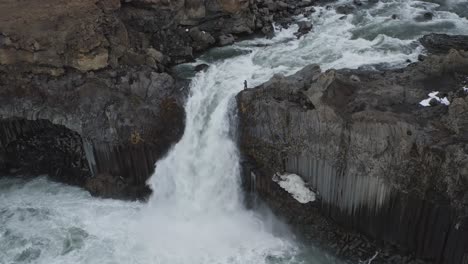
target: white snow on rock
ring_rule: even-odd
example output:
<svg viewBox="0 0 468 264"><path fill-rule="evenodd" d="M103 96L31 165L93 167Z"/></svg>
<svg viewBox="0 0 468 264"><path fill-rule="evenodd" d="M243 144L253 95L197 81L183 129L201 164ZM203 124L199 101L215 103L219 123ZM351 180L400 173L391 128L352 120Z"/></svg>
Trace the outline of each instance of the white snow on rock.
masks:
<svg viewBox="0 0 468 264"><path fill-rule="evenodd" d="M273 176L273 180L277 183L285 190L292 195L294 199L301 203L305 204L316 200L316 196L314 192L312 192L309 188L305 186L305 183L301 177L295 174L283 174L277 173Z"/></svg>
<svg viewBox="0 0 468 264"><path fill-rule="evenodd" d="M428 94L429 98L422 100L419 104L426 107L430 106L430 101L433 99L437 100L438 102L448 106L450 103L447 97L441 98L437 96L439 93L440 92L436 91Z"/></svg>
<svg viewBox="0 0 468 264"><path fill-rule="evenodd" d="M468 93L468 86L464 86L463 89L465 93Z"/></svg>

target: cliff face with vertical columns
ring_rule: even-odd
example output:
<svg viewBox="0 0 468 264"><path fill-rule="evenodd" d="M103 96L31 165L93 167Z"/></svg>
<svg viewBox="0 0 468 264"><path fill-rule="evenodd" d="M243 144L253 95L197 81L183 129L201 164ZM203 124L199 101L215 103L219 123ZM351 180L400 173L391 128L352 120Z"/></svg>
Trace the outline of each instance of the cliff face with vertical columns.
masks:
<svg viewBox="0 0 468 264"><path fill-rule="evenodd" d="M286 216L295 215L291 221L301 224L307 223L308 215L316 213L309 205L301 206L285 196L271 179L275 172L295 173L301 176L318 195L319 199L313 207L342 226L359 231L379 241L398 246L403 251L411 252L421 258L436 263L465 263L468 257L468 114L468 98L463 88L468 78L468 52L451 50L448 55L430 56L423 62L412 64L405 69L380 72L368 72L360 70L331 70L323 72L316 66L310 65L291 77L276 76L266 83L256 88L244 91L238 95L240 122L240 143L244 158L245 178L255 175L257 192L278 212ZM418 103L433 91L438 91L450 101L449 106L434 102L431 107L423 107Z"/></svg>
<svg viewBox="0 0 468 264"><path fill-rule="evenodd" d="M183 106L184 92L169 74L153 72L142 66L139 71L99 72L92 75L70 74L64 76L52 78L42 75L24 79L0 73L0 78L7 84L0 84L0 136L2 143L0 147L0 174L6 175L13 174L29 175L48 174L55 179L84 187L97 196L132 199L143 198L149 194L146 181L153 171L155 163L183 133L184 121L184 111ZM75 166L72 159L87 160ZM78 173L69 173L76 167Z"/></svg>

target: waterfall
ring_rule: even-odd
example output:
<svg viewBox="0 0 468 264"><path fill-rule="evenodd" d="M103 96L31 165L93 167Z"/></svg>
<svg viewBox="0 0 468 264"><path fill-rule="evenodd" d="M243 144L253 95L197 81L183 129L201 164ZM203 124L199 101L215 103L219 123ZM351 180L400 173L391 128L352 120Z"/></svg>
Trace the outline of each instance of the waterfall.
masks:
<svg viewBox="0 0 468 264"><path fill-rule="evenodd" d="M270 257L284 257L297 249L289 239L274 235L273 230L261 221L258 216L244 208L241 194L238 150L230 132L232 128L229 116L230 111L234 111L234 96L244 88L244 79L251 88L266 81L275 74L291 74L312 62L318 63L324 68L356 68L363 65L384 63L386 67L402 66L407 59L415 60L422 49L413 40L426 30L427 25L414 24L405 27L406 32L400 30L402 23L409 23L411 12L420 12L435 5L398 1L388 1L374 5L372 12L363 11L357 15L361 17L362 23L356 23L352 16L342 20L342 15L321 7L313 18L316 26L315 32L298 41L294 36L297 26L277 31L276 38L248 40L217 51L238 55L218 62L213 54L208 53L197 62L210 64L208 71L199 73L193 78L186 107L186 128L181 141L174 146L167 156L156 164L156 170L149 182L155 192L150 202L148 216L142 233L152 244L161 263L266 263ZM445 21L451 19L460 24L459 18L454 14L441 13ZM401 13L401 21L391 21L391 11ZM441 29L445 30L446 24L441 22ZM391 37L384 32L395 32Z"/></svg>
<svg viewBox="0 0 468 264"><path fill-rule="evenodd" d="M235 109L235 95L244 88L244 80L252 84L267 80L268 72L262 80L255 80L254 73L265 71L253 61L254 52L225 62L212 63L207 71L198 74L191 83L189 99L186 104L186 127L182 139L173 148L166 157L157 163L155 173L149 182L154 190L154 195L150 200L148 217L144 226L152 226L151 230L144 230L147 239L151 241L161 263L226 263L253 264L266 263L268 258L282 257L295 251L295 246L289 239L274 235L271 226L265 225L258 215L244 208L240 180L239 156L237 147L231 132L232 126L230 115Z"/></svg>

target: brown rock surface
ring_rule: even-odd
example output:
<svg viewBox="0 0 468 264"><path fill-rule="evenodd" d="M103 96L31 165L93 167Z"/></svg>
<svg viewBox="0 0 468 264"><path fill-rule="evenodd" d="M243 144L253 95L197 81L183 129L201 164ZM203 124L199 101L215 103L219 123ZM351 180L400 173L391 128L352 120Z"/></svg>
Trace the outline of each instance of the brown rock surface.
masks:
<svg viewBox="0 0 468 264"><path fill-rule="evenodd" d="M100 69L107 66L106 54L110 44L106 36L118 26L117 21L105 16L94 0L77 1L49 0L47 1L1 1L0 6L0 32L7 41L3 41L2 49L7 59L0 60L2 64L30 63L38 65L45 65L53 67L73 67L85 71L89 69Z"/></svg>

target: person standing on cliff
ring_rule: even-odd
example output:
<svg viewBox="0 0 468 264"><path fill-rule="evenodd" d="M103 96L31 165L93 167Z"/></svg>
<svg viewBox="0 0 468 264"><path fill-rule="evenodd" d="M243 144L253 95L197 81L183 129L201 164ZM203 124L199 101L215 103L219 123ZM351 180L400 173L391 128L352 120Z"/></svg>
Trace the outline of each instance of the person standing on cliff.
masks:
<svg viewBox="0 0 468 264"><path fill-rule="evenodd" d="M248 81L244 80L244 89L247 89L247 82Z"/></svg>

